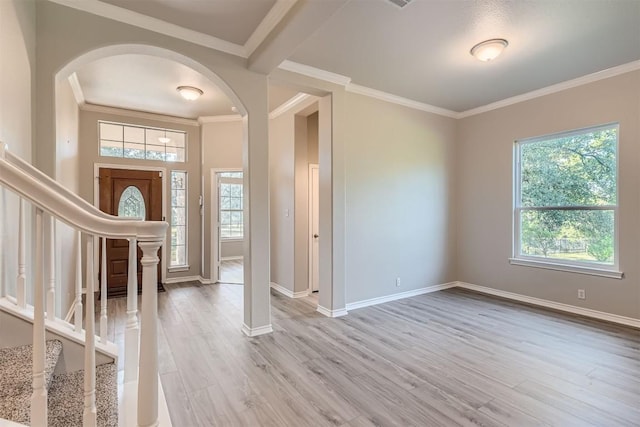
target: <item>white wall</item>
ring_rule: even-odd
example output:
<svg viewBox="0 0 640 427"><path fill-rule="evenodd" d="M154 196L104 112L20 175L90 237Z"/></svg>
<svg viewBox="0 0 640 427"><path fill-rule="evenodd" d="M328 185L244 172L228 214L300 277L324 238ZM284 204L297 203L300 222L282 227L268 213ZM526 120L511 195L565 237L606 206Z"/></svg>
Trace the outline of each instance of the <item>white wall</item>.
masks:
<svg viewBox="0 0 640 427"><path fill-rule="evenodd" d="M460 280L520 294L630 317L640 318L640 245L640 116L640 70L459 120L457 153L459 177L458 194L458 276ZM513 140L619 121L619 246L620 268L625 274L622 280L604 278L581 274L510 265L507 260L512 254ZM578 300L577 288L586 289L586 300Z"/></svg>
<svg viewBox="0 0 640 427"><path fill-rule="evenodd" d="M455 120L407 108L355 94L348 93L346 97L347 122L346 161L346 216L345 220L346 240L346 298L349 303L445 283L456 279L455 268L454 178L455 170ZM401 278L401 287L396 287L396 277Z"/></svg>
<svg viewBox="0 0 640 427"><path fill-rule="evenodd" d="M211 231L212 208L211 191L212 169L242 169L243 164L242 157L243 125L239 119L234 121L205 123L201 125L202 141L202 171L204 183L204 200L205 204L204 215L204 278L211 278ZM239 246L239 255L243 255L242 244L232 244L228 245L223 243L221 256L234 256L228 253L237 251Z"/></svg>
<svg viewBox="0 0 640 427"><path fill-rule="evenodd" d="M35 3L30 0L6 0L0 2L0 140L8 144L11 151L30 163L32 159L32 106L35 94L33 87L33 78L35 70L35 40L36 36ZM11 295L15 295L15 288L17 272L18 210L18 196L1 187L0 192L0 286L6 286ZM31 279L31 266L27 271L27 277Z"/></svg>
<svg viewBox="0 0 640 427"><path fill-rule="evenodd" d="M78 135L79 121L79 110L70 85L66 78L56 84L56 158L55 179L71 191L78 193L80 180ZM58 316L65 317L75 297L75 258L72 254L76 253L76 241L75 230L60 221L55 221L56 254L69 254L69 256L56 256L56 280L57 286L60 291L56 293L56 308Z"/></svg>

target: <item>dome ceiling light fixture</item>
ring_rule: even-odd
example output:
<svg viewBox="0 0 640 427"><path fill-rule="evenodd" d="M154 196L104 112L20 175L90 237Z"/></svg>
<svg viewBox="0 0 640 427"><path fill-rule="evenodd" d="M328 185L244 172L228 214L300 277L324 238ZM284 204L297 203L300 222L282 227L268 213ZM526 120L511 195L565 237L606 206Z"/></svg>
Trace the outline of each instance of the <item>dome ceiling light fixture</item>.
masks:
<svg viewBox="0 0 640 427"><path fill-rule="evenodd" d="M201 89L191 86L179 86L178 85L177 90L184 99L191 101L198 99L202 94L203 96L203 92Z"/></svg>
<svg viewBox="0 0 640 427"><path fill-rule="evenodd" d="M509 44L506 39L497 38L483 41L477 44L470 49L470 54L479 60L484 62L488 62L498 57L502 52Z"/></svg>

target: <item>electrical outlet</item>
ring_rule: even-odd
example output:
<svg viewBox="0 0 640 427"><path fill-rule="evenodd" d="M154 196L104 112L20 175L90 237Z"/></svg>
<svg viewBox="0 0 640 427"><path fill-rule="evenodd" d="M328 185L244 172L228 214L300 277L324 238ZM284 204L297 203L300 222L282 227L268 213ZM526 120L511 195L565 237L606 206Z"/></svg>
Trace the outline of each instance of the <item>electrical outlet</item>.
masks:
<svg viewBox="0 0 640 427"><path fill-rule="evenodd" d="M401 281L400 277L397 277L396 280L396 287L400 287L401 285Z"/></svg>
<svg viewBox="0 0 640 427"><path fill-rule="evenodd" d="M578 289L578 299L582 299L582 300L586 299L586 293L584 289Z"/></svg>

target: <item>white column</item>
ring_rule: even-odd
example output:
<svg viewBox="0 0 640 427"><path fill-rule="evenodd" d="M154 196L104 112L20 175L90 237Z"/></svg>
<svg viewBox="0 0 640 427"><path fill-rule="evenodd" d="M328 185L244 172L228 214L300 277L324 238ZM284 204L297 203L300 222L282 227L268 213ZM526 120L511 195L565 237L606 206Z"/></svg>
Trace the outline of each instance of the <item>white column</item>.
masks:
<svg viewBox="0 0 640 427"><path fill-rule="evenodd" d="M82 232L78 230L76 233L76 264L75 287L75 306L74 321L75 331L79 333L82 329L83 310L82 295Z"/></svg>
<svg viewBox="0 0 640 427"><path fill-rule="evenodd" d="M141 263L143 267L142 276L142 313L140 331L140 351L137 418L139 427L158 426L158 371L157 292L157 267L159 260L157 254L162 242L157 240L152 242L142 242L138 244L143 252Z"/></svg>
<svg viewBox="0 0 640 427"><path fill-rule="evenodd" d="M49 277L46 297L47 317L48 320L55 320L55 287L56 283L55 276L55 239L54 235L55 225L55 220L53 216L49 215L48 228L48 232L47 251L46 255L48 263L48 271Z"/></svg>
<svg viewBox="0 0 640 427"><path fill-rule="evenodd" d="M46 347L45 336L45 320L44 315L45 311L44 250L44 235L43 210L36 208L35 253L34 309L33 338L33 391L31 399L31 425L36 426L47 426L47 391L45 381L45 351Z"/></svg>
<svg viewBox="0 0 640 427"><path fill-rule="evenodd" d="M21 197L19 204L19 227L18 236L19 234L18 243L18 270L16 294L17 303L20 308L26 308L26 240L25 217L25 202Z"/></svg>
<svg viewBox="0 0 640 427"><path fill-rule="evenodd" d="M107 342L107 278L106 251L106 237L101 238L102 243L101 248L101 281L100 279L101 290L100 294L101 300L100 333L100 340L103 344Z"/></svg>
<svg viewBox="0 0 640 427"><path fill-rule="evenodd" d="M87 240L86 261L87 259L86 274L86 314L85 337L84 372L84 400L83 423L83 427L96 427L97 415L95 397L95 333L94 280L94 239L90 236Z"/></svg>
<svg viewBox="0 0 640 427"><path fill-rule="evenodd" d="M137 243L136 239L129 239L128 283L127 286L127 318L125 332L125 344L124 355L125 359L124 366L124 382L136 381L138 374L139 329L138 323L137 312L138 285L137 276Z"/></svg>

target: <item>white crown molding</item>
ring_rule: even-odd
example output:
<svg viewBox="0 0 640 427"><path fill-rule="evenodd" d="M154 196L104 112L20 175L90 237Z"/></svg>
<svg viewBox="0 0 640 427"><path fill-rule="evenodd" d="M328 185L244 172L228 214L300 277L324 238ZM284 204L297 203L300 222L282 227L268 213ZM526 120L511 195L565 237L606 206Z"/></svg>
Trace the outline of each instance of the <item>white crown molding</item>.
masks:
<svg viewBox="0 0 640 427"><path fill-rule="evenodd" d="M380 304L430 293L452 288L457 286L457 282L451 282L449 283L435 285L404 292L397 293L389 295L355 302L346 304L346 310L352 310Z"/></svg>
<svg viewBox="0 0 640 427"><path fill-rule="evenodd" d="M343 86L347 86L351 82L351 78L346 76L324 70L287 60L285 60L277 67L283 70L292 72L325 81Z"/></svg>
<svg viewBox="0 0 640 427"><path fill-rule="evenodd" d="M192 30L123 8L96 0L49 0L51 2L124 23L196 44L230 54L244 58L248 57L245 47L240 45L223 40L216 37Z"/></svg>
<svg viewBox="0 0 640 427"><path fill-rule="evenodd" d="M349 83L346 87L346 91L374 98L414 109L452 118L458 118L459 113L446 109L438 107L392 94L374 89L352 83Z"/></svg>
<svg viewBox="0 0 640 427"><path fill-rule="evenodd" d="M143 119L160 121L165 122L185 125L190 126L200 126L197 120L165 115L159 114L119 108L86 103L79 107L83 111L97 112L122 116L139 118Z"/></svg>
<svg viewBox="0 0 640 427"><path fill-rule="evenodd" d="M522 302L570 313L633 327L640 328L640 319L631 318L581 307L571 305L523 295L491 288L463 282L456 282L456 286L462 288L482 293Z"/></svg>
<svg viewBox="0 0 640 427"><path fill-rule="evenodd" d="M456 118L463 118L483 113L540 97L548 95L594 82L619 75L638 70L640 69L640 60L632 62L590 74L543 88L512 97L508 98L458 113Z"/></svg>
<svg viewBox="0 0 640 427"><path fill-rule="evenodd" d="M78 106L82 106L86 104L86 101L76 72L73 72L68 78L69 83L75 99Z"/></svg>
<svg viewBox="0 0 640 427"><path fill-rule="evenodd" d="M238 114L231 115L208 116L202 116L198 117L197 122L200 124L210 123L229 122L238 121L242 120L242 116Z"/></svg>
<svg viewBox="0 0 640 427"><path fill-rule="evenodd" d="M312 95L304 93L299 93L294 96L273 110L269 115L269 119L274 119L287 112L297 107L298 107L298 110L302 110L318 100L318 98Z"/></svg>
<svg viewBox="0 0 640 427"><path fill-rule="evenodd" d="M272 326L271 324L264 326L256 328L252 328L248 327L245 323L242 327L242 332L249 337L255 337L260 335L267 334L273 332Z"/></svg>
<svg viewBox="0 0 640 427"><path fill-rule="evenodd" d="M348 312L346 308L331 310L320 305L318 305L317 308L317 312L318 312L327 317L334 318L344 316L348 314Z"/></svg>
<svg viewBox="0 0 640 427"><path fill-rule="evenodd" d="M244 47L247 57L251 55L264 41L267 37L286 15L297 1L298 0L277 0L277 1L251 35L244 45Z"/></svg>

